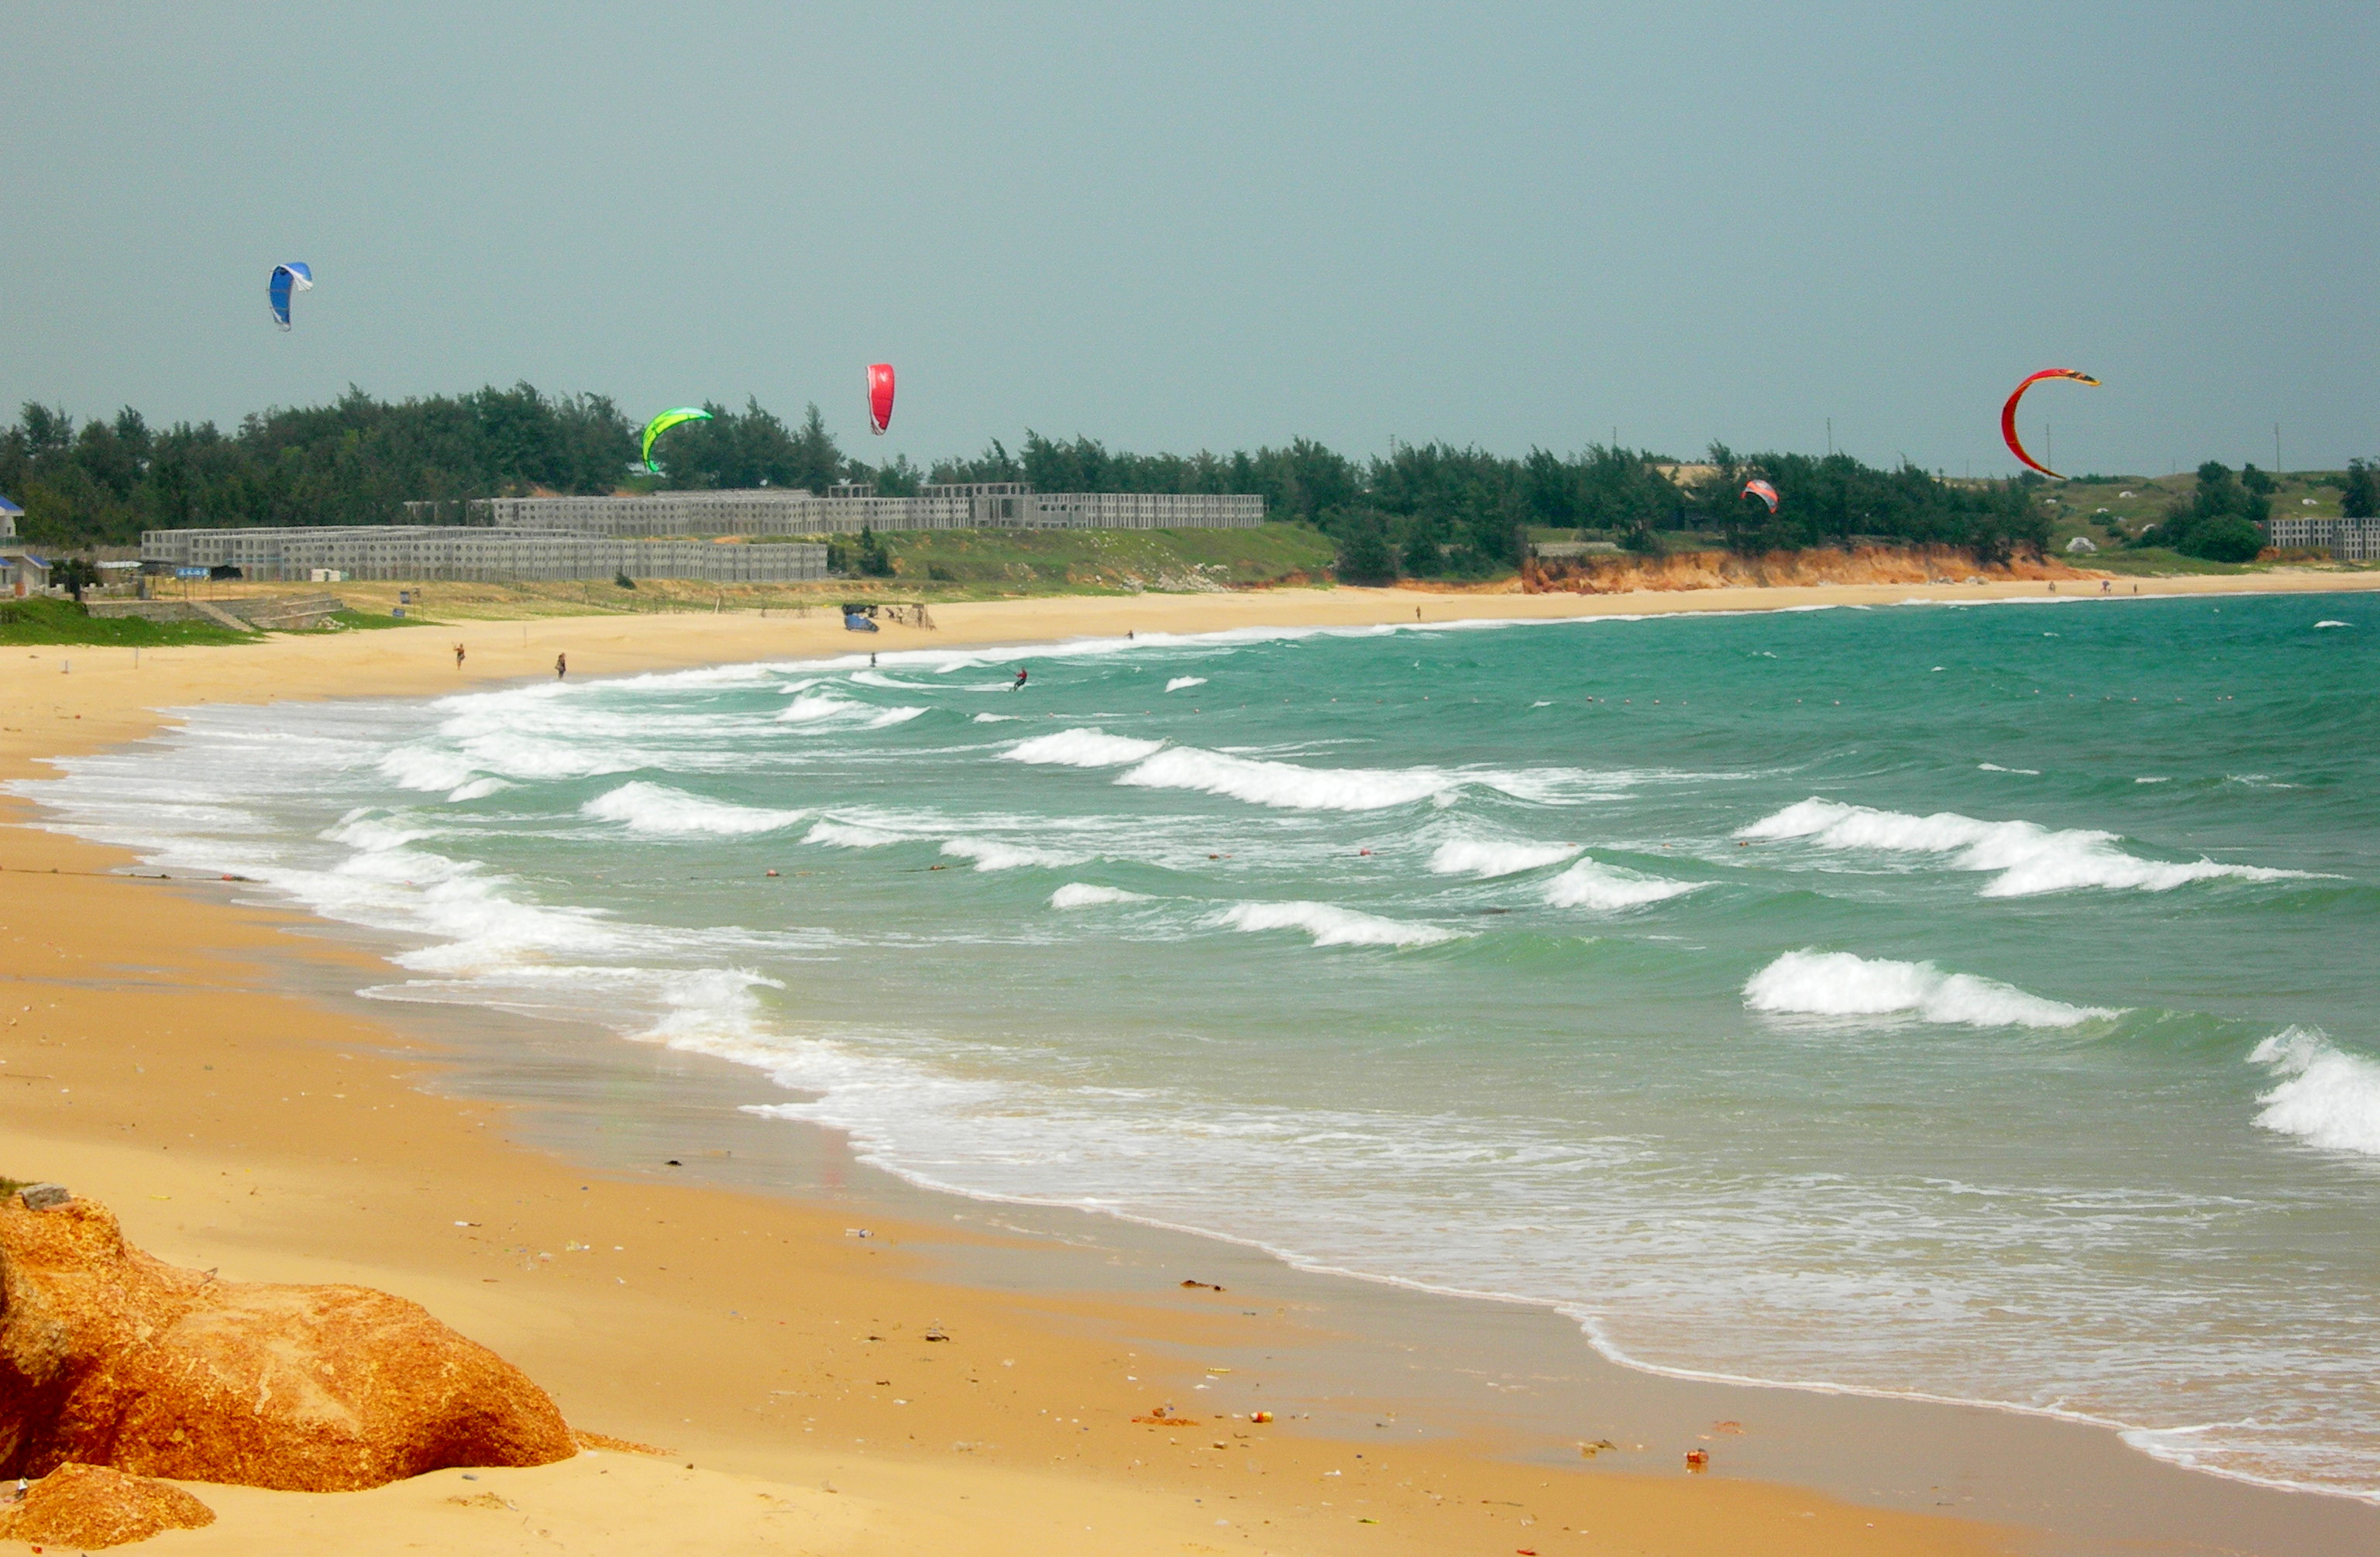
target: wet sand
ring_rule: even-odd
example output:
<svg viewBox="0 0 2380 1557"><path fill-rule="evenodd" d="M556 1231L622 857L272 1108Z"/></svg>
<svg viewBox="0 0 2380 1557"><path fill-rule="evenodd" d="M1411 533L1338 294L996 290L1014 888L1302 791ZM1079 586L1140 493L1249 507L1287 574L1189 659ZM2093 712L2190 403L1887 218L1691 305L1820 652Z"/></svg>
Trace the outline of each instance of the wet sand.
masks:
<svg viewBox="0 0 2380 1557"><path fill-rule="evenodd" d="M670 1448L670 1459L619 1454L330 1497L195 1488L225 1517L212 1529L159 1538L159 1550L753 1551L2338 1551L2380 1547L2380 1512L2341 1500L2272 1492L2159 1466L2101 1429L2007 1413L1661 1379L1608 1364L1561 1315L1289 1270L1254 1250L1060 1210L994 1206L924 1193L851 1162L834 1137L736 1113L771 1091L754 1073L557 1024L355 997L390 974L371 945L216 882L128 879L123 854L24 827L30 808L9 800L0 861L0 1174L56 1178L115 1207L134 1240L164 1258L246 1280L356 1281L406 1295L527 1368L578 1427ZM1879 602L1777 597L1927 594L1894 586L1643 597L1447 596L1348 590L939 606L940 630L848 635L830 621L696 615L485 622L197 651L6 650L22 687L0 729L0 777L43 776L41 756L139 738L164 708L207 700L432 693L542 671L566 651L575 676L759 658L1235 626L1551 614ZM1141 1421L1162 1404L1196 1425ZM1709 1474L1685 1472L1689 1448L1711 1454Z"/></svg>

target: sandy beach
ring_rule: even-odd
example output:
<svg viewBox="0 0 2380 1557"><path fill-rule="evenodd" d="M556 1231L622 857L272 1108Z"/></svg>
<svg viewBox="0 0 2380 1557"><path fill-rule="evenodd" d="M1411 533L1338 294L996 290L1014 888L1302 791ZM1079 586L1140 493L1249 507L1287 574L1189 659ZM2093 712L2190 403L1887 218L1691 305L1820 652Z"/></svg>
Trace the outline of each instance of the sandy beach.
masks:
<svg viewBox="0 0 2380 1557"><path fill-rule="evenodd" d="M114 1208L133 1241L166 1260L249 1281L355 1282L407 1296L527 1370L577 1427L668 1453L593 1452L544 1469L443 1473L359 1494L299 1494L190 1484L220 1522L156 1539L156 1551L1251 1552L1972 1552L2095 1550L2325 1551L2380 1539L2380 1514L2361 1504L2227 1483L2149 1461L2095 1428L1978 1410L1651 1379L1603 1363L1567 1320L1515 1306L1476 1305L1289 1271L1251 1252L1056 1212L1006 1213L909 1189L844 1162L828 1137L772 1149L814 1161L785 1165L731 1130L735 1076L609 1044L618 1064L720 1125L674 1167L646 1140L613 1142L473 1086L473 1058L508 1035L439 1010L369 1008L345 993L385 977L374 950L228 882L139 877L127 855L42 830L29 801L0 800L0 937L8 996L0 1047L0 1174L59 1181ZM0 779L50 777L43 759L141 739L177 706L342 697L414 698L552 674L559 653L575 679L726 663L1142 634L2047 598L2044 584L2016 582L1566 595L1347 590L1038 600L934 607L937 627L851 635L831 614L543 617L157 651L8 649L18 689L0 732ZM2141 595L2375 590L2380 575L2311 572L2140 581ZM1490 1410L1457 1398L1442 1374L1482 1357L1536 1370L1528 1401ZM1463 1330L1446 1357L1399 1364Z"/></svg>

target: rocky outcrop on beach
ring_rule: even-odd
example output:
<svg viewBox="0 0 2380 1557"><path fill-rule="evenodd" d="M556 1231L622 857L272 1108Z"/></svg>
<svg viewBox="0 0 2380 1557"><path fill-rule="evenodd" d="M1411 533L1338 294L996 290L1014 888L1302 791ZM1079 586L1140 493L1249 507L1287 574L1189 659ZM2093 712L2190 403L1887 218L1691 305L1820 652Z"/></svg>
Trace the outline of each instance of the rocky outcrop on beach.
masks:
<svg viewBox="0 0 2380 1557"><path fill-rule="evenodd" d="M2022 554L1998 564L1985 564L1966 551L1947 547L1854 547L1848 550L1820 548L1753 556L1713 551L1645 557L1622 553L1560 559L1529 559L1523 570L1524 592L1606 593L1726 588L1982 581L2096 579L2101 574L2085 573L2051 559Z"/></svg>
<svg viewBox="0 0 2380 1557"><path fill-rule="evenodd" d="M138 1475L308 1491L362 1490L447 1466L541 1466L574 1454L572 1435L551 1399L515 1367L441 1323L417 1304L365 1287L241 1283L168 1265L128 1245L107 1209L79 1198L35 1210L15 1196L0 1202L0 1477L42 1476L71 1461Z"/></svg>
<svg viewBox="0 0 2380 1557"><path fill-rule="evenodd" d="M145 1540L166 1530L202 1527L214 1522L215 1514L193 1495L166 1482L126 1475L107 1467L70 1462L57 1466L31 1487L20 1501L0 1503L0 1539L90 1551Z"/></svg>

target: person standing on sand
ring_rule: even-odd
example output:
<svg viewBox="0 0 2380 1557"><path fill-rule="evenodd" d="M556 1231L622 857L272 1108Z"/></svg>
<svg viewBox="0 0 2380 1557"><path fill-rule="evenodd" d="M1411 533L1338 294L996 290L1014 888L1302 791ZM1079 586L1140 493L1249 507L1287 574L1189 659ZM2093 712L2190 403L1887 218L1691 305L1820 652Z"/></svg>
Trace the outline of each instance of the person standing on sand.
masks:
<svg viewBox="0 0 2380 1557"><path fill-rule="evenodd" d="M566 654L557 653L554 665L557 680L566 677Z"/></svg>
<svg viewBox="0 0 2380 1557"><path fill-rule="evenodd" d="M463 668L466 657L466 646L459 641L454 644L454 653L456 667L458 671Z"/></svg>

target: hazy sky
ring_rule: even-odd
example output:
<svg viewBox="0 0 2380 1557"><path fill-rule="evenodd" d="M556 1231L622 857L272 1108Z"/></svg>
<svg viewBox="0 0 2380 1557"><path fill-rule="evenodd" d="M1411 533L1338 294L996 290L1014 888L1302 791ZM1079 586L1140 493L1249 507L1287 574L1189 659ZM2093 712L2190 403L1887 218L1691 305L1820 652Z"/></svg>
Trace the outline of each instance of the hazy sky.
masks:
<svg viewBox="0 0 2380 1557"><path fill-rule="evenodd" d="M1633 446L1822 449L1828 433L1863 457L2000 474L1998 402L2026 371L2072 365L2107 382L2037 391L2063 469L2154 471L2210 456L2269 464L2276 420L2290 467L2380 453L2379 5L1767 5L1651 3L1535 6L530 5L464 6L7 6L0 34L0 407L36 397L89 417L131 402L157 420L217 418L363 389L397 396L513 383L613 394L630 413L752 395L790 418L812 399L862 457L970 451L1028 428L1141 450L1237 447L1307 435L1360 455L1433 437L1513 452L1620 438ZM865 435L861 369L881 358L902 375L893 435ZM291 335L270 325L264 278L282 259L315 267Z"/></svg>

